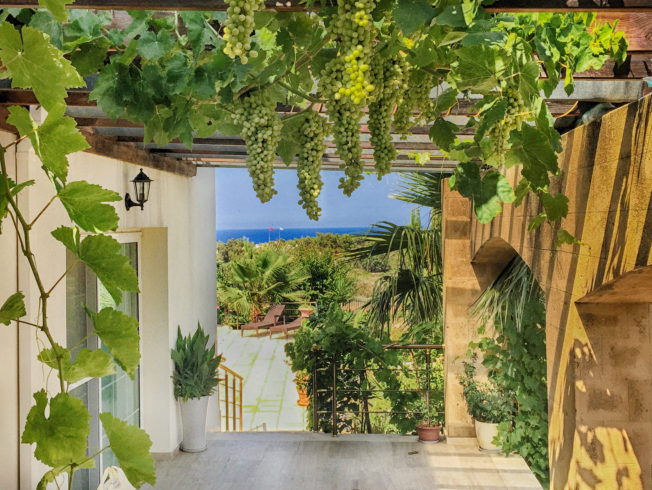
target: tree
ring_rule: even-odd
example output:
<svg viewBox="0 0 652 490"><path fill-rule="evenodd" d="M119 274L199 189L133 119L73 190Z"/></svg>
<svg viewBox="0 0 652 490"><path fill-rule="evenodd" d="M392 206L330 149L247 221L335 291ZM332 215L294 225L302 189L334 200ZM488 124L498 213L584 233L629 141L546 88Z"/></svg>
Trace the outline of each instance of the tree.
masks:
<svg viewBox="0 0 652 490"><path fill-rule="evenodd" d="M288 255L281 251L267 247L258 249L247 244L244 256L233 260L229 262L232 274L232 284L218 282L218 296L220 301L227 308L241 315L245 315L254 318L272 304L283 302L295 302L304 300L304 293L301 288L302 284L307 278L303 270L290 262Z"/></svg>

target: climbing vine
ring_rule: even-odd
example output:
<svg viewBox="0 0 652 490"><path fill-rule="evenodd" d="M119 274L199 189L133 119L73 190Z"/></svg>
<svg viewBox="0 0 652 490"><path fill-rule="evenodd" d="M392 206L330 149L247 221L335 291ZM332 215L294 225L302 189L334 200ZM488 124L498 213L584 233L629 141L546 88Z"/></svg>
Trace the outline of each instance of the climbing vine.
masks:
<svg viewBox="0 0 652 490"><path fill-rule="evenodd" d="M74 10L68 22L46 11L11 10L12 22L39 29L50 36L53 44L65 52L82 75L99 73L91 96L109 116L144 123L146 142L166 143L176 138L191 148L193 136L246 134L238 100L255 91L257 100L276 105L283 112L280 136L257 141L251 151L258 155L252 175L260 199L266 201L274 194L271 164L277 154L287 165L300 153L301 125L291 123L297 111L309 110L316 103L324 107L345 174L340 186L348 196L359 184L363 167L361 158L360 127L366 108L370 111L369 129L379 177L388 171L395 153L387 136L388 127L407 134L412 126L428 126L430 139L439 146L445 158L459 162L450 182L452 188L473 199L475 212L480 222L488 222L501 211L503 202L519 204L529 192L540 196L544 211L531 224L532 230L546 221L555 223L568 214L567 197L549 192L550 178L561 173L556 159L562 144L542 94L549 96L562 79L567 93L573 93L573 73L601 67L610 57L620 63L626 55L627 42L614 24L596 24L594 13L487 14L478 0L331 1L312 11L310 1L305 12L261 12L262 2L231 1L227 12L167 12L130 11L133 21L125 30L110 28L111 16ZM463 128L444 117L463 102L468 108L469 121ZM504 169L521 164L521 178L515 190L504 176ZM313 179L300 179L301 192L307 195L314 191ZM461 139L456 135L469 128L475 129L474 138ZM569 234L559 229L559 241L573 241ZM313 204L307 211L312 220L318 218ZM419 161L427 160L429 155L419 154Z"/></svg>
<svg viewBox="0 0 652 490"><path fill-rule="evenodd" d="M117 304L121 303L123 291L138 291L137 277L126 256L121 255L119 242L105 233L118 229L118 217L111 203L122 199L117 193L84 181L69 181L67 155L88 147L87 142L76 128L74 119L64 115L66 90L85 85L82 77L60 49L52 44L50 36L34 26L15 26L4 20L0 25L0 57L4 77L12 78L12 86L33 90L40 104L49 113L40 125L24 107L10 107L7 122L17 129L19 138L0 149L0 224L11 223L15 230L20 251L38 291L38 311L27 313L23 291L17 291L0 305L0 324L20 322L19 328L33 328L42 346L37 359L56 373L56 387L47 382L45 387L33 394L34 404L27 415L21 443L35 444L34 456L49 468L38 484L38 489L45 489L49 482L60 485L66 474L68 488L72 488L75 471L95 466L95 458L104 451L111 450L131 483L139 488L144 483L155 484L154 462L149 452L151 441L144 431L117 418L108 412L98 415L110 444L101 448L88 447L91 416L82 400L70 395L70 385L84 379L115 374L117 365L133 378L140 359L137 320L107 306L99 312L85 309L94 327L91 334L99 338L107 350L83 348L74 354L56 341L49 310L50 298L70 269L49 285L38 265L48 259L34 250L33 230L46 225L39 217L58 200L72 221L72 226L61 226L51 231L52 236L81 262L93 271ZM32 218L18 203L21 193L36 181L14 181L8 172L5 153L25 139L29 140L42 165L43 180L50 183L50 198L41 211ZM63 6L49 1L53 13L39 13L63 21L67 15Z"/></svg>

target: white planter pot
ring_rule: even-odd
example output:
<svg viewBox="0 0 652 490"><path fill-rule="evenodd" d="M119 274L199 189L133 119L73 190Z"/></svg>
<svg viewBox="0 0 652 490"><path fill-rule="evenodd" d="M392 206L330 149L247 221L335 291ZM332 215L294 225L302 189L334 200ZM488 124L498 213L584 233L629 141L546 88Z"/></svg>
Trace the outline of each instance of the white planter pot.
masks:
<svg viewBox="0 0 652 490"><path fill-rule="evenodd" d="M201 398L189 399L185 402L180 400L180 405L183 430L183 440L181 446L181 450L185 452L201 452L206 450L206 428L207 406L209 398L210 397L206 396Z"/></svg>
<svg viewBox="0 0 652 490"><path fill-rule="evenodd" d="M474 419L476 436L480 449L486 451L500 452L502 449L491 442L498 432L498 424L481 422Z"/></svg>

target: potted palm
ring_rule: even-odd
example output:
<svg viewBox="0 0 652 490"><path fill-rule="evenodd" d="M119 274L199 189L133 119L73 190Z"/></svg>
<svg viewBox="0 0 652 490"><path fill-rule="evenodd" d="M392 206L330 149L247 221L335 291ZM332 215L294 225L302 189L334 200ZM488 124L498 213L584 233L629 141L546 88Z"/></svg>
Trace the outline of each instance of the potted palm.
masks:
<svg viewBox="0 0 652 490"><path fill-rule="evenodd" d="M171 355L174 365L174 371L172 377L175 398L179 400L183 429L183 438L181 449L186 452L200 452L206 450L206 427L207 405L209 396L214 393L219 380L217 376L217 369L221 361L221 356L214 353L215 346L208 347L209 338L199 324L193 336L183 337L179 326L176 344L176 348L171 350Z"/></svg>
<svg viewBox="0 0 652 490"><path fill-rule="evenodd" d="M475 378L475 366L473 362L465 361L464 366L465 374L459 378L464 390L464 395L469 413L474 420L476 436L480 450L484 451L499 452L501 448L496 444L498 433L498 424L510 418L514 407L511 399L503 390L490 381L484 382L477 382Z"/></svg>

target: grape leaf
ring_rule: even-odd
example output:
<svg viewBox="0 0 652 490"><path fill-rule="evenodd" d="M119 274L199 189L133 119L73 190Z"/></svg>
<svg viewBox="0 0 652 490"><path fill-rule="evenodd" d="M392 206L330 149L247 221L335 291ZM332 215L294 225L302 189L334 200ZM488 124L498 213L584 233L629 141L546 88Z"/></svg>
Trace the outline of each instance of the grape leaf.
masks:
<svg viewBox="0 0 652 490"><path fill-rule="evenodd" d="M58 196L73 221L84 230L91 232L103 232L117 229L118 223L118 216L113 206L103 203L119 201L123 198L114 191L104 189L100 186L83 181L76 181L69 183L58 192Z"/></svg>
<svg viewBox="0 0 652 490"><path fill-rule="evenodd" d="M466 22L463 10L461 5L449 5L444 8L443 11L436 16L436 24L440 25L444 25L452 27L466 27Z"/></svg>
<svg viewBox="0 0 652 490"><path fill-rule="evenodd" d="M87 236L80 242L79 232L78 228L71 228L62 226L52 232L53 237L62 243L92 269L117 304L121 303L123 291L138 291L138 279L135 271L129 263L129 259L120 253L121 246L114 238L104 235Z"/></svg>
<svg viewBox="0 0 652 490"><path fill-rule="evenodd" d="M59 393L49 401L49 416L45 417L45 411L48 404L48 397L45 390L41 390L33 395L36 403L29 411L22 437L22 442L28 444L36 443L35 455L38 460L52 467L60 466L82 461L87 459L86 452L87 438L90 432L90 416L82 401L71 396L67 393Z"/></svg>
<svg viewBox="0 0 652 490"><path fill-rule="evenodd" d="M549 179L548 172L555 174L559 171L556 155L546 135L536 128L528 125L523 125L519 131L513 130L510 136L510 141L512 148L506 153L506 163L508 167L519 163L524 164L521 173L529 182L532 189L537 190L546 188L549 183Z"/></svg>
<svg viewBox="0 0 652 490"><path fill-rule="evenodd" d="M405 36L409 36L421 28L425 25L429 25L435 14L435 10L427 0L398 0L398 1L392 12L395 21Z"/></svg>
<svg viewBox="0 0 652 490"><path fill-rule="evenodd" d="M458 66L456 74L456 85L459 90L470 90L480 94L486 94L493 90L497 85L497 72L503 68L503 62L496 50L484 45L477 46L467 46L459 48L454 52L458 59Z"/></svg>
<svg viewBox="0 0 652 490"><path fill-rule="evenodd" d="M16 320L25 315L26 311L24 301L24 296L22 292L16 292L8 298L0 308L0 324L9 325L12 320Z"/></svg>
<svg viewBox="0 0 652 490"><path fill-rule="evenodd" d="M568 244L572 245L576 243L580 243L576 238L564 229L559 229L557 232L557 238L555 244L558 247L564 244Z"/></svg>
<svg viewBox="0 0 652 490"><path fill-rule="evenodd" d="M513 202L515 198L514 191L504 175L494 170L489 171L481 178L479 166L472 162L459 163L449 182L451 187L466 197L472 198L475 212L479 223L489 223L502 209L501 203L508 203Z"/></svg>
<svg viewBox="0 0 652 490"><path fill-rule="evenodd" d="M458 102L458 91L453 88L449 88L445 90L434 99L434 108L433 113L438 114L447 111L452 107Z"/></svg>
<svg viewBox="0 0 652 490"><path fill-rule="evenodd" d="M73 3L74 0L39 0L39 5L44 8L51 12L53 16L57 21L64 22L68 19L68 12L65 5Z"/></svg>
<svg viewBox="0 0 652 490"><path fill-rule="evenodd" d="M55 109L61 110L65 105L64 99L67 95L66 89L85 86L85 82L77 72L69 61L63 57L63 53L49 42L49 37L37 29L27 26L23 27L20 32L9 23L3 22L0 26L0 59L6 70L2 76L12 78L12 87L32 89L40 104L49 112Z"/></svg>
<svg viewBox="0 0 652 490"><path fill-rule="evenodd" d="M56 348L48 348L41 351L38 356L39 361L58 371L59 365L57 358L56 351L60 351L63 355L61 360L64 380L70 383L74 383L83 379L90 377L95 377L99 378L116 373L115 368L110 355L106 352L100 349L92 350L85 348L79 352L74 362L71 362L71 354L69 350L57 345Z"/></svg>
<svg viewBox="0 0 652 490"><path fill-rule="evenodd" d="M43 168L65 183L68 171L68 161L66 155L72 153L83 150L89 147L88 143L78 130L74 119L54 112L49 113L45 121L41 126L37 126L32 119L28 111L23 107L13 106L9 108L10 115L6 120L16 127L21 135L29 137L35 152L43 164Z"/></svg>
<svg viewBox="0 0 652 490"><path fill-rule="evenodd" d="M539 228L542 223L545 222L546 218L546 213L541 213L536 216L536 217L532 219L528 225L528 231L533 231Z"/></svg>
<svg viewBox="0 0 652 490"><path fill-rule="evenodd" d="M0 235L2 231L2 221L6 216L8 212L9 200L6 189L8 186L10 195L13 196L17 195L22 189L34 184L34 180L25 181L17 185L12 179L3 174L0 174Z"/></svg>
<svg viewBox="0 0 652 490"><path fill-rule="evenodd" d="M154 486L156 481L154 460L149 452L152 444L150 437L146 432L138 427L129 424L115 417L110 413L106 412L98 415L108 439L111 449L130 483L136 487L140 487L144 482Z"/></svg>
<svg viewBox="0 0 652 490"><path fill-rule="evenodd" d="M437 117L430 129L429 134L430 138L441 148L445 151L449 151L456 139L456 133L459 129L457 125L446 120L441 117Z"/></svg>
<svg viewBox="0 0 652 490"><path fill-rule="evenodd" d="M160 58L169 52L174 45L174 40L167 31L162 30L157 34L151 31L148 31L141 35L137 42L137 51L141 56L150 60L155 60Z"/></svg>
<svg viewBox="0 0 652 490"><path fill-rule="evenodd" d="M138 323L136 319L112 308L107 307L96 313L86 309L87 313L93 322L96 333L103 343L110 351L113 357L120 367L133 379L137 367L140 361Z"/></svg>
<svg viewBox="0 0 652 490"><path fill-rule="evenodd" d="M541 201L544 207L547 217L549 221L556 221L567 216L568 212L568 204L569 200L568 197L561 193L554 195L545 192L541 194Z"/></svg>
<svg viewBox="0 0 652 490"><path fill-rule="evenodd" d="M82 76L86 76L96 74L104 65L108 50L109 44L106 40L102 39L97 41L84 43L71 53L70 58L73 65Z"/></svg>

